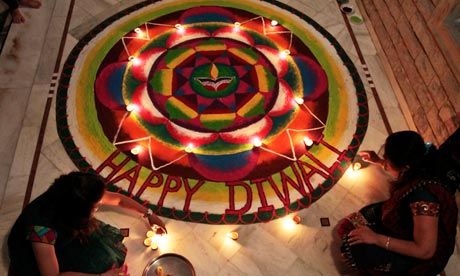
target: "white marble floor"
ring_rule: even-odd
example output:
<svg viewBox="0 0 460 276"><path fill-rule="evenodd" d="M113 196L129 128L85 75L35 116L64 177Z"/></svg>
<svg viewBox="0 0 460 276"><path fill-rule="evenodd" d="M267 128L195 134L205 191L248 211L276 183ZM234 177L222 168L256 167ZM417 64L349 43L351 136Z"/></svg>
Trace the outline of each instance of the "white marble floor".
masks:
<svg viewBox="0 0 460 276"><path fill-rule="evenodd" d="M55 78L60 72L55 66L63 33L66 29L66 18L71 17L66 35L61 64L77 41L93 27L109 16L140 1L136 0L75 0L75 4L71 5L72 0L43 0L43 5L39 10L23 9L27 21L23 25L12 25L0 57L0 166L0 239L3 243L0 275L7 275L8 259L4 241L11 226L21 209L26 196L28 183L33 181L33 188L30 192L31 200L44 191L52 180L61 174L76 169L65 152L56 132L54 109L54 95L48 92L54 89ZM340 218L370 202L385 198L387 191L386 175L377 168L370 167L359 171L357 176L347 173L333 189L310 207L299 212L302 223L290 229L284 228L282 219L263 224L217 226L189 223L169 219L165 219L169 234L168 243L158 251L147 250L142 244L146 230L144 223L139 217L120 210L110 209L100 210L98 217L120 228L130 228L130 235L126 242L129 249L127 261L132 276L140 275L148 261L164 252L174 252L185 256L192 262L198 275L341 275L344 271L335 262L338 248L333 239L333 227ZM286 3L308 15L333 34L354 62L365 84L371 112L368 131L361 149L378 150L388 133L384 125L373 95L359 64L358 57L335 0L282 0ZM387 116L393 131L408 128L376 50L365 24L352 26ZM460 241L458 237L456 249L446 269L447 275L457 275L460 270ZM36 152L46 103L51 104L51 113L47 119L40 150ZM226 232L239 231L240 238L236 241L226 240ZM329 217L331 227L321 227L320 217ZM35 161L37 170L30 170Z"/></svg>

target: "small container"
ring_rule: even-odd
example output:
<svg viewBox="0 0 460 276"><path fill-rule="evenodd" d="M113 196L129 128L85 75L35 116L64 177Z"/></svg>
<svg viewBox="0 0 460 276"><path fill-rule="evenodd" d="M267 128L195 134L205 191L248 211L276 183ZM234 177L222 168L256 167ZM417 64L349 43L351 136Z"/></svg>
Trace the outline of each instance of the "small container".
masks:
<svg viewBox="0 0 460 276"><path fill-rule="evenodd" d="M343 12L341 13L348 14L353 14L355 11L353 6L347 3L345 4L340 5L340 10Z"/></svg>
<svg viewBox="0 0 460 276"><path fill-rule="evenodd" d="M152 243L152 242L151 238L146 238L143 243L145 243L143 244L147 247L150 247Z"/></svg>
<svg viewBox="0 0 460 276"><path fill-rule="evenodd" d="M192 264L184 257L180 255L172 253L168 253L161 255L150 262L145 268L142 276L158 276L158 269L160 266L162 271L164 275L191 276L196 276L195 271Z"/></svg>
<svg viewBox="0 0 460 276"><path fill-rule="evenodd" d="M296 215L293 217L293 221L297 224L300 224L301 220L302 220L300 216Z"/></svg>
<svg viewBox="0 0 460 276"><path fill-rule="evenodd" d="M152 241L150 247L152 250L157 250L158 248L158 243L154 241Z"/></svg>
<svg viewBox="0 0 460 276"><path fill-rule="evenodd" d="M362 167L362 166L361 162L357 161L353 163L352 167L353 171L357 171L361 169Z"/></svg>
<svg viewBox="0 0 460 276"><path fill-rule="evenodd" d="M231 238L233 240L237 240L239 236L238 232L234 231L227 233L227 237Z"/></svg>

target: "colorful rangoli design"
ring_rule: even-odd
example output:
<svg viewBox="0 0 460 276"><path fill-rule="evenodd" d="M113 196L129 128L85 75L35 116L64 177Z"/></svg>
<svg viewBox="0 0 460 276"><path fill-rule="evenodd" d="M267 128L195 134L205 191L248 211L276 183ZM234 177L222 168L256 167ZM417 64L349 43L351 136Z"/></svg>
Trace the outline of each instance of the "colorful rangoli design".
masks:
<svg viewBox="0 0 460 276"><path fill-rule="evenodd" d="M69 56L61 77L57 103L57 120L60 137L71 158L81 170L94 171L107 179L111 190L130 195L161 215L188 221L211 223L251 223L270 220L309 206L336 183L355 154L364 136L367 126L367 103L363 86L352 63L333 37L308 17L277 1L204 1L149 1L136 5L105 21L80 41Z"/></svg>

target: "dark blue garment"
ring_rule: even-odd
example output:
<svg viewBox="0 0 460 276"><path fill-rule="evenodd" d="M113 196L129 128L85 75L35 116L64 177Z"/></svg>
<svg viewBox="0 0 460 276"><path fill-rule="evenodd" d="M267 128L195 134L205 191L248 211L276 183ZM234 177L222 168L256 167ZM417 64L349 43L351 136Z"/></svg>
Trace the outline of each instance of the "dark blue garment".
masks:
<svg viewBox="0 0 460 276"><path fill-rule="evenodd" d="M97 221L97 227L88 237L83 240L68 234L57 226L55 222L56 212L56 206L45 193L30 203L23 211L13 226L8 238L8 245L10 260L10 265L15 275L20 275L29 276L40 275L32 248L32 242L26 239L30 227L35 225L47 227L56 231L56 242L54 245L56 254L61 272L69 271L91 273L98 274L106 271L114 266L119 267L123 264L126 256L126 248L122 243L123 237L119 229L111 226L100 221Z"/></svg>

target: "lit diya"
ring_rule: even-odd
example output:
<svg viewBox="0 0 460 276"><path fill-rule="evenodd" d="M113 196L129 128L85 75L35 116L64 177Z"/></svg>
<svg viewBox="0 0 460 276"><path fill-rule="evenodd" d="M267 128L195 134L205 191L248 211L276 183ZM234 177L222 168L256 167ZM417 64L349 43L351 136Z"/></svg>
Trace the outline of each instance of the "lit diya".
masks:
<svg viewBox="0 0 460 276"><path fill-rule="evenodd" d="M144 246L149 247L153 250L157 250L159 248L159 244L163 243L166 238L167 232L165 228L155 224L152 226L152 230L147 231L146 235L146 239L144 241Z"/></svg>

